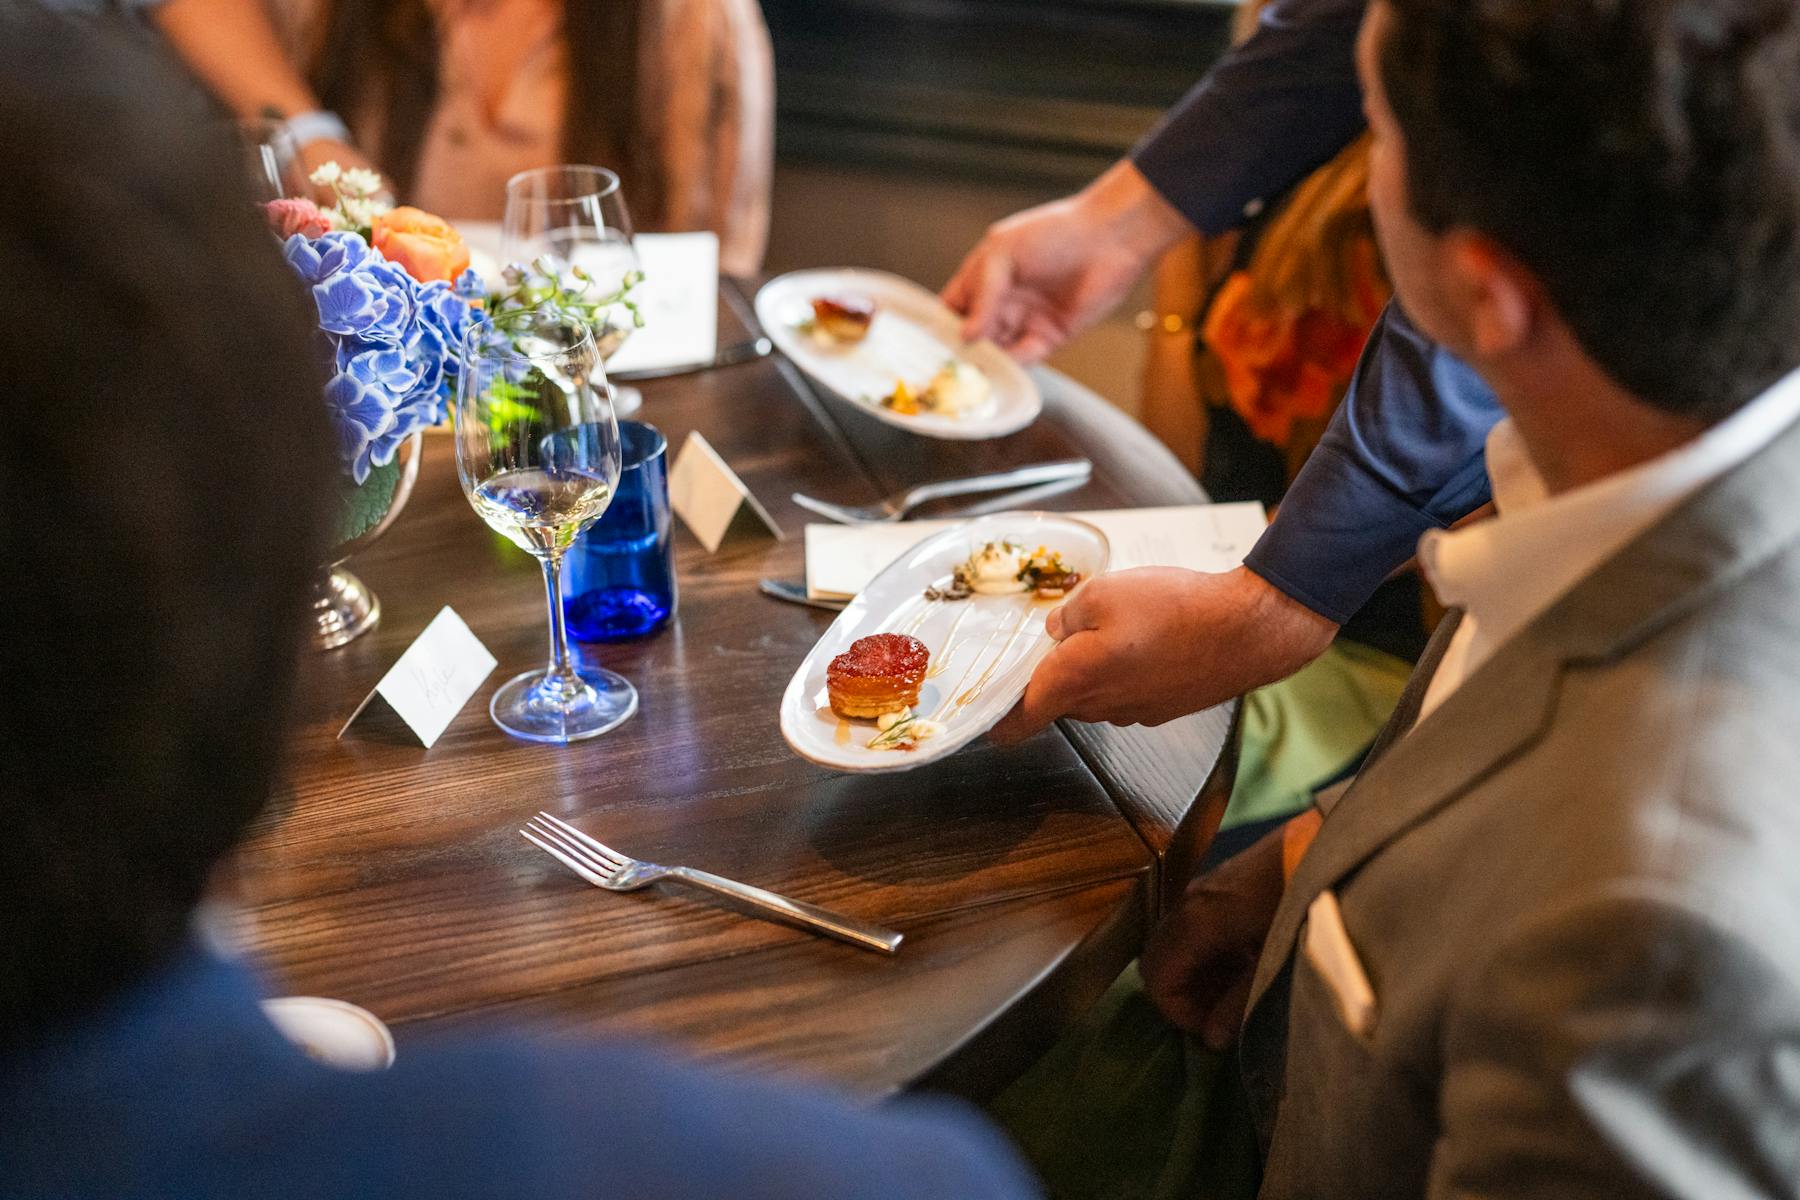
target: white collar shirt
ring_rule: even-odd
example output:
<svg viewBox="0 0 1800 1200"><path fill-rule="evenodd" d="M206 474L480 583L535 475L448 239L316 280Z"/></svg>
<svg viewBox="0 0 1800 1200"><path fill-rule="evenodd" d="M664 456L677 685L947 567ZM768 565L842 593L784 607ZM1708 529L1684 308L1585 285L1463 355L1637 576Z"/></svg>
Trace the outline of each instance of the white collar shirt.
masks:
<svg viewBox="0 0 1800 1200"><path fill-rule="evenodd" d="M1426 532L1419 545L1419 563L1442 604L1466 610L1426 692L1418 718L1421 722L1510 638L1623 547L1697 491L1742 463L1800 418L1800 371L1796 371L1697 437L1656 458L1556 496L1550 496L1510 418L1499 423L1488 436L1486 455L1497 515L1458 530Z"/></svg>

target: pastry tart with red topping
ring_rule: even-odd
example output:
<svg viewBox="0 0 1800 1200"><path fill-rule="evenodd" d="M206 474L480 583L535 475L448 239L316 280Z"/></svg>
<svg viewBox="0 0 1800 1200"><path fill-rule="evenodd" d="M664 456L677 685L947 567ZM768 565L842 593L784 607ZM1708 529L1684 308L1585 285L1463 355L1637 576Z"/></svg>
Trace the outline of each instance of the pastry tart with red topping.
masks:
<svg viewBox="0 0 1800 1200"><path fill-rule="evenodd" d="M882 633L860 638L828 664L825 677L831 709L841 717L867 719L906 710L916 703L929 665L930 653L920 641L904 634Z"/></svg>

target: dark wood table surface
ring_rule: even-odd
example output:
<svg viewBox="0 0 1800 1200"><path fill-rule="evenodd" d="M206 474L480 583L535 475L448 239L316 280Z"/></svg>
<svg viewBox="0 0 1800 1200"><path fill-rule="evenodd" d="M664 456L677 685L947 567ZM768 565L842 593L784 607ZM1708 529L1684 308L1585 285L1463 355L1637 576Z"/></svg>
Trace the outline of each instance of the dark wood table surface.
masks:
<svg viewBox="0 0 1800 1200"><path fill-rule="evenodd" d="M561 748L516 742L493 726L485 709L494 687L541 662L546 639L538 566L487 530L459 492L449 438L430 434L412 501L383 539L349 564L382 598L381 626L349 646L307 658L288 784L237 861L241 936L287 991L352 999L393 1024L401 1051L420 1032L489 1017L587 1034L657 1036L696 1054L783 1073L823 1077L872 1097L915 1085L987 1094L1039 1053L1136 953L1156 906L1160 864L1209 837L1218 812L1193 800L1225 742L1229 714L1216 710L1152 730L1066 725L1013 749L980 742L947 760L900 775L838 775L794 757L778 733L777 703L789 677L832 616L760 596L758 578L802 576L804 512L787 498L794 490L860 504L909 483L1080 453L1095 460L1094 481L1041 504L1064 510L1199 502L1194 481L1143 428L1063 377L1040 371L1047 411L1030 429L996 442L954 443L915 438L814 394L788 363L777 360L646 383L643 413L678 445L698 428L773 511L786 540L737 530L713 556L678 526L679 618L653 638L584 651L635 682L641 711L613 734ZM891 959L743 915L681 888L612 895L586 886L516 833L537 809L555 812L629 854L702 867L903 931L907 942ZM338 740L345 717L442 606L452 605L499 660L499 666L430 751L379 705ZM744 336L747 292L728 284L721 299L721 342Z"/></svg>

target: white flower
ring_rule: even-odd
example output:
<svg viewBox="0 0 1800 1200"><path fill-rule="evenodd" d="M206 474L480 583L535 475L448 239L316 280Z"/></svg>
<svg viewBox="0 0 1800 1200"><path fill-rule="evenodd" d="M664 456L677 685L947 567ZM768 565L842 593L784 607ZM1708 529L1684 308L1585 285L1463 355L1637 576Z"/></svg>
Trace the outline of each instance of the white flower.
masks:
<svg viewBox="0 0 1800 1200"><path fill-rule="evenodd" d="M374 196L382 190L382 180L378 172L365 168L353 168L343 172L339 186L343 195L360 199Z"/></svg>
<svg viewBox="0 0 1800 1200"><path fill-rule="evenodd" d="M372 225L376 217L384 211L384 207L371 199L344 194L337 207L351 228L364 228Z"/></svg>
<svg viewBox="0 0 1800 1200"><path fill-rule="evenodd" d="M312 183L321 187L331 186L337 182L342 174L342 167L334 160L323 163L310 174L309 178Z"/></svg>

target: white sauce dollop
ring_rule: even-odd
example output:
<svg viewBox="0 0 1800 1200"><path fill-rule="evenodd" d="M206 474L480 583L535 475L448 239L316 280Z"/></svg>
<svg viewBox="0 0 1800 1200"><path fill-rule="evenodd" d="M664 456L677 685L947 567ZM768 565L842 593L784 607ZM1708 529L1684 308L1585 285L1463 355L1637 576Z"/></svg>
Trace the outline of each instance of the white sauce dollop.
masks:
<svg viewBox="0 0 1800 1200"><path fill-rule="evenodd" d="M1028 590L1029 584L1018 578L1026 563L1026 555L1018 547L992 542L970 558L967 568L970 587L975 592L982 594L1013 594Z"/></svg>
<svg viewBox="0 0 1800 1200"><path fill-rule="evenodd" d="M944 366L930 382L928 390L936 410L950 416L967 416L986 405L991 395L991 385L983 372L968 363L957 361Z"/></svg>

